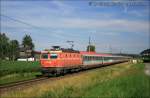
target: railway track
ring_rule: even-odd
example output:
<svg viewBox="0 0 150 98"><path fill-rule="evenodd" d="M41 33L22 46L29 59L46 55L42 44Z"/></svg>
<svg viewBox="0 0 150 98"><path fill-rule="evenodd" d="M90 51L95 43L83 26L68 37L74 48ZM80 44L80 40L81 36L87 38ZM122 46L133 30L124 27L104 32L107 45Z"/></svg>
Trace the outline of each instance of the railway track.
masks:
<svg viewBox="0 0 150 98"><path fill-rule="evenodd" d="M29 86L38 82L40 82L48 79L48 77L40 77L36 78L28 80L20 81L11 83L3 84L5 85L0 85L0 91L1 93L7 91L21 88L22 87Z"/></svg>
<svg viewBox="0 0 150 98"><path fill-rule="evenodd" d="M60 79L74 76L75 75L76 75L87 72L88 71L92 71L90 70L82 70L82 71L70 73L63 76L62 75L58 77L45 77L43 76L28 80L15 82L13 83L9 83L4 85L0 85L0 93L5 93L3 92L11 91L19 89L20 90L25 87L29 87L33 85L48 81L60 80ZM97 69L98 68L94 68L94 69L91 69L94 70L95 69L96 71ZM103 67L105 66L100 66ZM106 65L105 67L107 67Z"/></svg>
<svg viewBox="0 0 150 98"><path fill-rule="evenodd" d="M81 72L67 74L63 76L62 75L57 77L43 77L45 76L37 78L28 80L15 82L13 83L9 83L4 85L0 85L0 93L3 93L16 90L20 90L27 87L27 88L33 85L34 85L45 82L49 82L53 81L60 80L63 78L72 77L74 75L80 74L84 72L85 71L79 71Z"/></svg>

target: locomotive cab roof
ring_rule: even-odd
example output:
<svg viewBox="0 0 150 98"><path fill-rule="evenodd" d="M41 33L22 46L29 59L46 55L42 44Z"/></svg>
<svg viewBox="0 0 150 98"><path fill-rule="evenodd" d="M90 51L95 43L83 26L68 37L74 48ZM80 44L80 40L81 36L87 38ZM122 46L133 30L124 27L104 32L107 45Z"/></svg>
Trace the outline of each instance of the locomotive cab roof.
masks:
<svg viewBox="0 0 150 98"><path fill-rule="evenodd" d="M71 49L71 48L66 49L64 48L60 48L60 46L52 46L52 49L47 49L41 52L42 53L58 53L62 52L71 53L81 53L79 51Z"/></svg>

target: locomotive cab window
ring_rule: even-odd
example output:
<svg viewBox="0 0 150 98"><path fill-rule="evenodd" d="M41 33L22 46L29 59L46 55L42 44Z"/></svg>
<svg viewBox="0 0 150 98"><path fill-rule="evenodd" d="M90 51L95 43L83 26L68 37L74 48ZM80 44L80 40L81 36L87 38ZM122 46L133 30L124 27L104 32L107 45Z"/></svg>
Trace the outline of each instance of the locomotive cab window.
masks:
<svg viewBox="0 0 150 98"><path fill-rule="evenodd" d="M56 54L50 54L50 58L53 59L55 59L59 56Z"/></svg>
<svg viewBox="0 0 150 98"><path fill-rule="evenodd" d="M43 59L48 59L48 54L42 54L41 57Z"/></svg>

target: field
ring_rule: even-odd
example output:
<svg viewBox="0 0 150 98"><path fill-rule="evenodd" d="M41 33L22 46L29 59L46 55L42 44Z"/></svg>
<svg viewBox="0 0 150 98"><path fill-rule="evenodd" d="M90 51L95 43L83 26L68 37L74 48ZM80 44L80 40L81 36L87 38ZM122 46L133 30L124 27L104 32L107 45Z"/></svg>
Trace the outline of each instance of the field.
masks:
<svg viewBox="0 0 150 98"><path fill-rule="evenodd" d="M111 66L101 68L92 70L70 77L64 78L60 80L54 81L49 81L49 83L44 83L38 84L28 88L24 89L18 91L18 90L10 92L5 92L7 93L2 94L2 97L19 98L17 97L34 98L68 98L72 97L83 98L89 98L108 97L121 98L119 97L132 98L142 98L149 98L150 96L149 92L150 88L150 76L146 76L144 73L144 64L141 63L137 64L123 63L125 64L119 64Z"/></svg>
<svg viewBox="0 0 150 98"><path fill-rule="evenodd" d="M17 81L31 79L31 78L35 78L37 74L38 75L41 74L40 71L40 66L39 62L27 62L19 61L21 62L17 61L1 61L0 64L0 84L3 84Z"/></svg>

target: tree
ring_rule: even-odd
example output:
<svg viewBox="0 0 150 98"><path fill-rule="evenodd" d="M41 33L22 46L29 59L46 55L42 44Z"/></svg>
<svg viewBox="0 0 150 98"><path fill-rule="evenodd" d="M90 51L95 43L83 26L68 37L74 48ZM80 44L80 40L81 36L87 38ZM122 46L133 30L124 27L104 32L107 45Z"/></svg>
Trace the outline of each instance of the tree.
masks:
<svg viewBox="0 0 150 98"><path fill-rule="evenodd" d="M24 47L30 47L32 51L34 49L34 45L32 41L32 37L31 39L30 35L25 35L23 38L23 39L22 43Z"/></svg>
<svg viewBox="0 0 150 98"><path fill-rule="evenodd" d="M88 45L87 47L87 51L90 52L95 52L95 46L93 45Z"/></svg>
<svg viewBox="0 0 150 98"><path fill-rule="evenodd" d="M9 54L9 58L14 61L19 55L19 42L16 40L11 40L9 44L10 51Z"/></svg>
<svg viewBox="0 0 150 98"><path fill-rule="evenodd" d="M11 40L10 42L9 38L4 34L6 33L0 33L0 59L6 59L6 58L10 60L15 60L19 55L19 42L16 40Z"/></svg>
<svg viewBox="0 0 150 98"><path fill-rule="evenodd" d="M8 56L9 52L8 53L9 45L9 38L4 34L6 33L0 33L0 59L4 59Z"/></svg>

